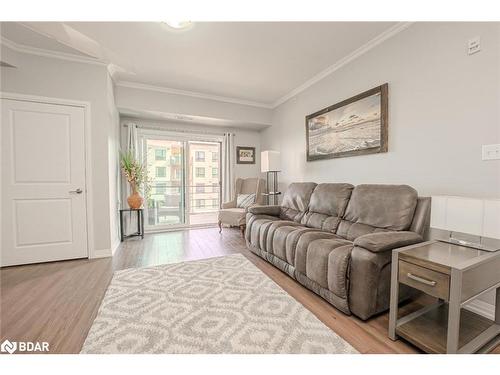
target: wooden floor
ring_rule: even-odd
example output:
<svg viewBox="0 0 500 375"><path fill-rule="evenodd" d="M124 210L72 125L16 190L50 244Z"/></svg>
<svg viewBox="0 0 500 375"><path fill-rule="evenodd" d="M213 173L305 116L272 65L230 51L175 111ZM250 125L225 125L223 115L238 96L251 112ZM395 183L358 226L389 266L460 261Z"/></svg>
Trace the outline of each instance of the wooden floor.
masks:
<svg viewBox="0 0 500 375"><path fill-rule="evenodd" d="M221 236L216 228L209 228L148 235L144 240L132 239L121 244L114 257L92 260L78 260L2 268L0 272L0 331L1 341L8 339L12 341L49 341L51 353L78 353L86 337L114 271L127 268L150 266L238 253L242 253L279 285L361 353L419 353L417 349L401 340L393 341L387 337L388 314L384 314L365 322L352 316L345 315L274 267L248 251L238 229L224 229ZM415 309L416 303L405 305L405 309ZM493 351L500 354L500 346Z"/></svg>

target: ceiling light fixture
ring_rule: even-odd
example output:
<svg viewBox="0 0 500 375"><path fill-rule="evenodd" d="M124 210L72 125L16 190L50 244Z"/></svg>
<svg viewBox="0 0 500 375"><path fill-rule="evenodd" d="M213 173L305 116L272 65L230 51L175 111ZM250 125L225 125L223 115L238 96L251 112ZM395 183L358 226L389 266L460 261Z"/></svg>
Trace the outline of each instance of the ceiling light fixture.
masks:
<svg viewBox="0 0 500 375"><path fill-rule="evenodd" d="M190 21L176 21L170 20L172 21L163 21L162 23L174 29L180 30L181 29L186 29L192 26L192 22Z"/></svg>

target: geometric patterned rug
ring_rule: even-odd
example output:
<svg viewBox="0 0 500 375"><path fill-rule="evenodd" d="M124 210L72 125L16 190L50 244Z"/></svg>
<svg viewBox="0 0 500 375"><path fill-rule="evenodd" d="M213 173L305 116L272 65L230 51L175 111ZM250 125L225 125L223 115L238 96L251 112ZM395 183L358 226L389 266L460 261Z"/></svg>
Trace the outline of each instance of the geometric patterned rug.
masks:
<svg viewBox="0 0 500 375"><path fill-rule="evenodd" d="M283 290L242 255L238 254L221 257L152 267L122 270L115 273L80 353L236 353L241 354L260 353L346 353L353 354L358 352L319 320L309 311Z"/></svg>

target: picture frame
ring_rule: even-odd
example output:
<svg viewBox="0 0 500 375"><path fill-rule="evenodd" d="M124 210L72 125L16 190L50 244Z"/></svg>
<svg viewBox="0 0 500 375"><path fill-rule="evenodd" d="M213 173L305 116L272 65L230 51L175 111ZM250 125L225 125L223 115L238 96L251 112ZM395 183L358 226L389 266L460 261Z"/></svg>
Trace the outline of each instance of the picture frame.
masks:
<svg viewBox="0 0 500 375"><path fill-rule="evenodd" d="M309 115L305 117L306 139L306 151L307 161L337 158L388 152L388 84L385 83Z"/></svg>
<svg viewBox="0 0 500 375"><path fill-rule="evenodd" d="M255 164L256 157L255 156L256 148L254 147L238 146L236 148L237 159L236 160L237 164Z"/></svg>

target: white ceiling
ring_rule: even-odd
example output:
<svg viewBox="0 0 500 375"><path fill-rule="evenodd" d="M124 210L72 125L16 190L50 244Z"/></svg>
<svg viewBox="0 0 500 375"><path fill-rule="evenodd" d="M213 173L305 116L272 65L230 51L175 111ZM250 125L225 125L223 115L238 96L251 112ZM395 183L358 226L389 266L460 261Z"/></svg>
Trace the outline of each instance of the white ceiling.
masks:
<svg viewBox="0 0 500 375"><path fill-rule="evenodd" d="M194 23L193 27L184 31L176 31L161 23L149 22L126 22L10 23L3 22L1 26L2 37L22 45L66 53L90 56L115 65L114 80L133 82L262 103L270 106L313 77L395 26L393 22L234 22Z"/></svg>

